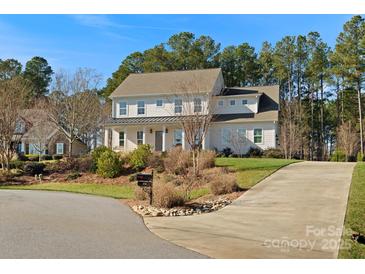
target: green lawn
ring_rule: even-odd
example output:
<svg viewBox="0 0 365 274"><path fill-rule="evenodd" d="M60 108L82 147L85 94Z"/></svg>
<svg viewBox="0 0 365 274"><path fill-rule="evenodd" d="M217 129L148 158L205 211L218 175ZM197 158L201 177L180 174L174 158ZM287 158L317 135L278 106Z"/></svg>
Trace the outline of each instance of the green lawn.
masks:
<svg viewBox="0 0 365 274"><path fill-rule="evenodd" d="M277 159L265 158L216 158L216 166L224 166L229 167L237 171L238 185L243 189L248 189L250 188L280 168L292 163L299 162L295 160Z"/></svg>
<svg viewBox="0 0 365 274"><path fill-rule="evenodd" d="M344 246L340 250L339 254L339 258L365 258L365 245L356 242L351 240L351 233L360 233L365 236L365 163L357 163L354 169L347 208L344 227L344 233L342 237L343 242ZM349 243L350 248L346 248ZM350 231L350 234L345 232Z"/></svg>
<svg viewBox="0 0 365 274"><path fill-rule="evenodd" d="M123 185L121 186L117 185L95 184L66 183L45 183L43 184L39 184L19 186L0 186L0 189L10 189L33 190L61 191L89 194L110 197L120 199L129 199L134 198L134 190L132 186L128 185Z"/></svg>

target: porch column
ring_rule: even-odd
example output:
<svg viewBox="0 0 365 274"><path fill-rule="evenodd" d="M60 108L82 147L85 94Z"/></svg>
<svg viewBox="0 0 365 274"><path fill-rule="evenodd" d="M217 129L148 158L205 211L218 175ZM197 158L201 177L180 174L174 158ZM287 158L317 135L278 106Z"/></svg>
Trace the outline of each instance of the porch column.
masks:
<svg viewBox="0 0 365 274"><path fill-rule="evenodd" d="M143 144L146 144L146 127L143 127Z"/></svg>
<svg viewBox="0 0 365 274"><path fill-rule="evenodd" d="M162 137L162 151L166 151L166 126L163 126Z"/></svg>
<svg viewBox="0 0 365 274"><path fill-rule="evenodd" d="M109 129L105 128L104 131L104 145L107 147L109 147L108 140L109 142L109 134L108 136Z"/></svg>
<svg viewBox="0 0 365 274"><path fill-rule="evenodd" d="M128 139L127 128L124 128L124 150L125 152L128 151Z"/></svg>
<svg viewBox="0 0 365 274"><path fill-rule="evenodd" d="M206 140L207 136L204 136L204 137L202 141L202 149L205 150L206 148Z"/></svg>
<svg viewBox="0 0 365 274"><path fill-rule="evenodd" d="M186 149L185 140L185 132L183 128L182 130L182 149L186 150L184 149Z"/></svg>
<svg viewBox="0 0 365 274"><path fill-rule="evenodd" d="M209 130L208 130L205 135L205 136L202 141L202 149L205 150L209 148Z"/></svg>

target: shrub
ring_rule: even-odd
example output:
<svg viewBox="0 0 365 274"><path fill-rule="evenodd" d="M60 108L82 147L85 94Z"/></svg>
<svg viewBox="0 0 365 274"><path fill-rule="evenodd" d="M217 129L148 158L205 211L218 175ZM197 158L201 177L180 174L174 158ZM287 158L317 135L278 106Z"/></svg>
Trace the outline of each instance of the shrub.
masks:
<svg viewBox="0 0 365 274"><path fill-rule="evenodd" d="M159 173L163 172L165 170L163 157L162 157L161 153L153 152L148 158L148 166L154 169Z"/></svg>
<svg viewBox="0 0 365 274"><path fill-rule="evenodd" d="M41 155L40 158L41 161L52 160L52 156L50 155Z"/></svg>
<svg viewBox="0 0 365 274"><path fill-rule="evenodd" d="M284 155L280 149L270 148L263 150L263 156L267 158L284 158Z"/></svg>
<svg viewBox="0 0 365 274"><path fill-rule="evenodd" d="M22 161L28 161L29 160L27 156L25 154L21 153L20 153L18 154L17 155L17 160Z"/></svg>
<svg viewBox="0 0 365 274"><path fill-rule="evenodd" d="M53 155L52 158L54 160L61 160L63 157L63 155Z"/></svg>
<svg viewBox="0 0 365 274"><path fill-rule="evenodd" d="M250 147L249 151L247 152L247 156L250 157L261 157L263 154L263 150L257 147Z"/></svg>
<svg viewBox="0 0 365 274"><path fill-rule="evenodd" d="M148 194L140 187L137 186L135 189L134 194L135 192L135 198L138 200L146 200L148 198Z"/></svg>
<svg viewBox="0 0 365 274"><path fill-rule="evenodd" d="M361 152L358 152L357 155L357 160L358 162L362 162L364 159L364 158Z"/></svg>
<svg viewBox="0 0 365 274"><path fill-rule="evenodd" d="M137 174L135 173L133 174L131 174L128 178L129 182L133 182L137 180Z"/></svg>
<svg viewBox="0 0 365 274"><path fill-rule="evenodd" d="M150 145L146 144L142 144L144 145L139 145L136 149L131 152L129 162L130 160L130 163L135 170L140 170L146 167L150 156L152 154Z"/></svg>
<svg viewBox="0 0 365 274"><path fill-rule="evenodd" d="M221 173L219 174L218 174L211 180L210 187L211 192L215 195L218 195L230 193L240 190L236 182L236 177L235 175L230 173L224 174L225 173Z"/></svg>
<svg viewBox="0 0 365 274"><path fill-rule="evenodd" d="M155 182L153 188L153 205L157 207L167 208L171 208L176 206L180 206L184 205L185 201L183 193L175 188L173 184L169 183Z"/></svg>
<svg viewBox="0 0 365 274"><path fill-rule="evenodd" d="M24 165L24 173L28 175L35 175L42 174L44 172L45 164L37 162L29 162Z"/></svg>
<svg viewBox="0 0 365 274"><path fill-rule="evenodd" d="M199 170L201 170L214 167L215 166L215 162L216 154L214 151L206 150L205 151L201 151L199 154L198 166Z"/></svg>
<svg viewBox="0 0 365 274"><path fill-rule="evenodd" d="M41 157L37 154L29 154L25 156L27 157L29 161L39 161L39 157Z"/></svg>
<svg viewBox="0 0 365 274"><path fill-rule="evenodd" d="M222 151L222 155L223 153L224 157L228 157L233 154L233 152L231 148L229 147L224 148Z"/></svg>
<svg viewBox="0 0 365 274"><path fill-rule="evenodd" d="M168 151L167 155L164 159L164 166L166 171L171 174L180 175L187 174L188 172L188 168L192 166L192 161L191 156L189 151L182 150L182 148L180 147L175 147Z"/></svg>
<svg viewBox="0 0 365 274"><path fill-rule="evenodd" d="M67 176L67 180L74 180L82 176L81 175L81 174L77 172L74 172L72 173Z"/></svg>
<svg viewBox="0 0 365 274"><path fill-rule="evenodd" d="M77 166L77 170L80 172L91 172L95 170L95 165L93 159L90 155L87 155L80 158L75 159L75 161Z"/></svg>
<svg viewBox="0 0 365 274"><path fill-rule="evenodd" d="M332 155L330 160L336 162L345 162L347 160L346 157L345 153L340 150L337 149Z"/></svg>
<svg viewBox="0 0 365 274"><path fill-rule="evenodd" d="M5 182L5 183L11 180L15 175L11 173L11 171L4 170L0 170L0 182Z"/></svg>
<svg viewBox="0 0 365 274"><path fill-rule="evenodd" d="M122 170L121 162L119 158L119 156L116 152L109 150L107 150L102 153L101 154L98 160L97 165L97 174L105 178L114 178L120 175L120 174Z"/></svg>
<svg viewBox="0 0 365 274"><path fill-rule="evenodd" d="M10 164L10 169L23 169L24 167L25 162L18 160L14 160L16 161L11 161Z"/></svg>
<svg viewBox="0 0 365 274"><path fill-rule="evenodd" d="M15 168L10 170L11 174L13 174L15 176L22 176L24 173L25 172L21 169Z"/></svg>
<svg viewBox="0 0 365 274"><path fill-rule="evenodd" d="M112 151L111 149L105 146L100 146L96 148L91 152L91 156L93 160L94 164L93 170L96 171L97 169L97 164L100 157L103 152L108 151Z"/></svg>

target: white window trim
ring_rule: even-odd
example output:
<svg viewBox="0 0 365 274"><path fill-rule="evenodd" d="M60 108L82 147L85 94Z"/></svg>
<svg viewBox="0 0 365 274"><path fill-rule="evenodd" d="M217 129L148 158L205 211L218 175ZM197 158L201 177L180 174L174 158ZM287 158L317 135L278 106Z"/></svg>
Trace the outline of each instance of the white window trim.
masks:
<svg viewBox="0 0 365 274"><path fill-rule="evenodd" d="M178 98L174 100L174 113L177 114L182 114L183 110L183 100L182 99L178 99ZM181 110L180 112L176 112L176 101L181 101L181 106L180 104Z"/></svg>
<svg viewBox="0 0 365 274"><path fill-rule="evenodd" d="M121 131L119 133L118 146L120 147L125 147L126 143L126 135L125 131ZM120 138L121 132L123 132L123 137L124 145L122 146L120 145L120 141L121 139Z"/></svg>
<svg viewBox="0 0 365 274"><path fill-rule="evenodd" d="M138 140L142 140L142 144L144 144L145 136L144 137L145 134L143 130L137 130L136 135L136 140L137 146L141 144L138 144ZM138 132L142 132L142 139L139 139L138 136Z"/></svg>
<svg viewBox="0 0 365 274"><path fill-rule="evenodd" d="M164 100L162 99L156 99L156 103L155 101L156 105L156 107L159 108L163 108L164 106ZM160 106L157 105L157 101L162 101L162 105Z"/></svg>
<svg viewBox="0 0 365 274"><path fill-rule="evenodd" d="M230 99L229 104L230 106L234 106L236 105L236 99ZM234 104L232 105L232 102L234 102Z"/></svg>
<svg viewBox="0 0 365 274"><path fill-rule="evenodd" d="M118 112L119 116L127 116L128 114L128 103L125 101L119 101L118 107L119 105L119 110ZM121 114L121 103L125 103L126 104L125 111L126 109L126 114Z"/></svg>
<svg viewBox="0 0 365 274"><path fill-rule="evenodd" d="M56 143L56 154L59 155L64 155L64 143ZM59 153L59 145L63 145L61 146L62 148L62 153Z"/></svg>
<svg viewBox="0 0 365 274"><path fill-rule="evenodd" d="M254 128L253 131L253 142L254 144L263 145L264 143L264 132L263 128ZM260 143L256 143L255 140L255 130L261 130L261 141Z"/></svg>
<svg viewBox="0 0 365 274"><path fill-rule="evenodd" d="M136 103L137 111L137 115L140 116L146 115L146 104L144 100L138 100ZM143 106L144 112L143 114L139 114L138 112L139 108L138 105L139 102L143 102L144 108Z"/></svg>
<svg viewBox="0 0 365 274"><path fill-rule="evenodd" d="M183 142L183 130L181 129L176 129L174 130L173 141L173 145L177 145L178 143L176 141L176 132L179 131L181 132L181 143L178 144L182 146Z"/></svg>

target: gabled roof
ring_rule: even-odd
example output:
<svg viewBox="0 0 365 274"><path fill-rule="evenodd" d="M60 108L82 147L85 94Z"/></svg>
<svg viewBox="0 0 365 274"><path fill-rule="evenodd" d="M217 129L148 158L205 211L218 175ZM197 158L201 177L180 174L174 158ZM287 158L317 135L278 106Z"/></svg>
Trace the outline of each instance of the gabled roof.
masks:
<svg viewBox="0 0 365 274"><path fill-rule="evenodd" d="M172 95L187 92L199 92L204 93L213 91L216 83L221 73L221 68L213 68L211 69L192 70L180 71L158 72L150 73L130 74L114 91L109 98L125 96L140 96L164 94Z"/></svg>

